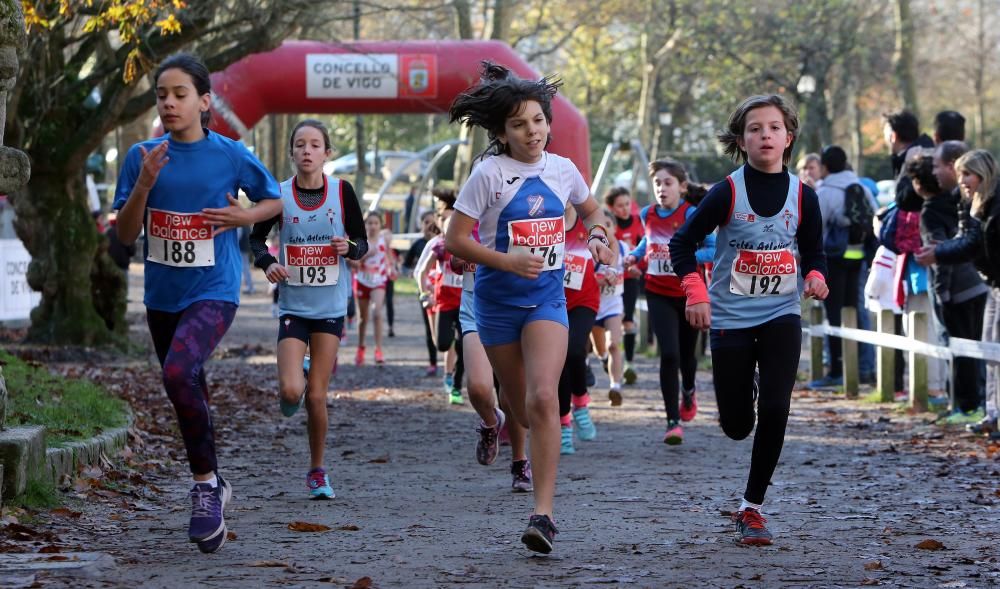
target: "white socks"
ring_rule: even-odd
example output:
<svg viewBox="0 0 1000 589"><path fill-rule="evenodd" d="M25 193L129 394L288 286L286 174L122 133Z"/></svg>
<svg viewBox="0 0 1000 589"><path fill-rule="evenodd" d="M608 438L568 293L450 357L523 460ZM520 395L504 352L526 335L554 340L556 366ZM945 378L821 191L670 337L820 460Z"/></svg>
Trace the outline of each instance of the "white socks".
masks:
<svg viewBox="0 0 1000 589"><path fill-rule="evenodd" d="M738 511L744 511L747 507L751 508L755 510L759 513L761 512L762 504L754 504L749 502L745 499L743 499L740 506Z"/></svg>
<svg viewBox="0 0 1000 589"><path fill-rule="evenodd" d="M194 484L201 484L205 483L209 484L212 488L216 488L218 485L218 481L217 477L214 473L210 479L202 481L194 480L193 481Z"/></svg>

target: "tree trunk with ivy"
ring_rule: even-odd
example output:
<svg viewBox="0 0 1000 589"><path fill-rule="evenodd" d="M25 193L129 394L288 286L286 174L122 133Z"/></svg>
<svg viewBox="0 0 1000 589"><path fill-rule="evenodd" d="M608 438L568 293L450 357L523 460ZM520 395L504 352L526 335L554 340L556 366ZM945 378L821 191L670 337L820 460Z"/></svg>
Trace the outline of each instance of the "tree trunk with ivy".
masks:
<svg viewBox="0 0 1000 589"><path fill-rule="evenodd" d="M280 0L264 4L253 0L225 0L193 3L178 12L173 2L145 2L140 12L112 17L113 6L96 9L83 0L68 1L69 12L63 13L58 3L25 0L29 33L22 78L12 94L6 129L11 142L30 154L34 171L27 188L11 195L16 213L15 230L32 257L27 277L30 286L42 294L40 305L32 312L28 338L34 342L75 345L99 345L124 341L127 286L125 276L107 254L107 239L99 233L88 209L84 179L87 156L98 148L106 133L133 121L155 105L155 90L139 83L140 76L169 54L184 49L202 55L210 71L216 71L252 53L270 50L295 31L304 15L315 12L315 5L307 0ZM80 33L81 24L96 15L106 23ZM100 100L92 99L93 90L99 91Z"/></svg>
<svg viewBox="0 0 1000 589"><path fill-rule="evenodd" d="M94 345L111 343L117 334L125 334L123 307L126 293L107 287L120 286L123 279L107 275L109 266L121 273L106 254L107 247L98 247L105 238L95 230L95 223L87 209L81 169L76 172L51 169L40 169L36 167L28 187L14 198L14 208L16 213L15 230L32 257L27 276L29 286L42 294L41 303L32 311L29 339L36 342Z"/></svg>

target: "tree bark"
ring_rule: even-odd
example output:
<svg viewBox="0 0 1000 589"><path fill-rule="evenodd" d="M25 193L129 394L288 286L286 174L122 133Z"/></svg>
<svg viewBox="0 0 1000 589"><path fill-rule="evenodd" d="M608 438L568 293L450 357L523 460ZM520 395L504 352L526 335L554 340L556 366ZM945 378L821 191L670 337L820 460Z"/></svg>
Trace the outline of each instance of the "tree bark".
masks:
<svg viewBox="0 0 1000 589"><path fill-rule="evenodd" d="M98 247L101 237L94 229L94 222L86 208L82 178L68 177L62 170L40 169L34 171L30 186L17 194L13 201L16 214L15 231L33 258L26 275L29 286L42 294L40 305L32 311L28 340L40 343L72 343L85 346L109 344L115 341L114 332L124 333L124 304L113 299L118 296L124 299L126 293L120 287L117 295L108 291L107 287L114 284L114 279L105 280L100 263L95 270L95 255L107 257ZM120 310L120 314L101 318L92 290L96 288L102 311ZM98 284L92 283L92 275L97 272Z"/></svg>
<svg viewBox="0 0 1000 589"><path fill-rule="evenodd" d="M910 0L894 0L895 48L893 59L896 73L897 81L905 109L911 111L919 117L916 84L914 74L914 49L913 45L914 25L910 7Z"/></svg>

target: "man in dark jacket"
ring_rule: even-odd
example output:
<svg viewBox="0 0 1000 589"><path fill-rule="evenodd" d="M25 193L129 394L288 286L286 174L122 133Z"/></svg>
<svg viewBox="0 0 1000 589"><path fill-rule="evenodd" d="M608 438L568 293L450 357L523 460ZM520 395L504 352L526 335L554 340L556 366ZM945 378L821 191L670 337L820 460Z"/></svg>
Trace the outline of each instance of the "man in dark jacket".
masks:
<svg viewBox="0 0 1000 589"><path fill-rule="evenodd" d="M911 182L904 169L905 163L910 155L917 149L934 147L934 142L929 136L920 133L919 120L913 113L906 110L886 115L883 130L885 140L890 149L893 174L896 181L895 194L895 201L900 210L914 212L922 210L923 201L913 190Z"/></svg>
<svg viewBox="0 0 1000 589"><path fill-rule="evenodd" d="M988 289L970 261L957 264L931 266L930 287L934 292L934 312L952 337L978 340L982 333L983 317ZM920 220L921 237L924 243L940 242L952 238L957 232L959 199L957 194L940 186L934 172L933 156L920 156L907 162L906 171L911 179L915 192L924 199ZM981 402L982 385L980 377L984 369L981 360L959 357L952 362L952 395L954 414L945 420L958 423L977 411Z"/></svg>

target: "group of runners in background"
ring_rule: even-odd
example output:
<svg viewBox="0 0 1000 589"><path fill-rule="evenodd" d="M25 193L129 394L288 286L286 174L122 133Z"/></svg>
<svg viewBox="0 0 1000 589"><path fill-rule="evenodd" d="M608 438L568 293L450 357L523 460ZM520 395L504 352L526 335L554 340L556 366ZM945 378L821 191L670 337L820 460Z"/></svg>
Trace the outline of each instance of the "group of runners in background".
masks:
<svg viewBox="0 0 1000 589"><path fill-rule="evenodd" d="M765 492L780 455L800 350L800 296L826 297L817 195L785 169L799 126L795 111L781 96L753 96L737 108L719 139L740 167L699 200L682 164L669 160L653 161L649 171L656 202L634 215L628 191L611 190L600 206L576 166L566 158L547 152L557 80L522 80L500 64L484 63L479 82L453 100L450 120L487 130L490 145L457 193L439 190L433 219L421 219L426 241L414 267L428 335L429 374L436 373L437 352L446 352L445 388L451 403L462 403L462 382L479 419L475 456L480 464L494 463L504 432L512 446L512 490L533 493L534 509L520 540L532 551L550 553L555 537L554 502L559 456L576 452L574 438L591 441L598 434L588 408L587 360L592 348L609 373L609 402L623 403L622 384L634 380L635 311L640 275L645 274L646 304L659 355L659 382L666 411L666 444L683 442L681 423L697 415L695 346L698 330L708 330L721 428L733 439L744 439L756 428L748 482L734 522L740 543L771 544L761 511ZM328 131L318 120L303 120L294 127L287 146L296 173L280 185L245 146L206 129L211 92L207 68L190 54L165 59L155 74L158 112L168 135L135 145L127 154L117 187L118 236L131 244L146 225L146 316L169 397L175 407L193 478L189 538L204 552L216 552L226 541L225 507L232 494L230 483L219 475L204 365L232 322L239 302L240 255L233 227L254 224L250 239L256 264L278 288L278 396L281 413L289 417L305 406L311 462L305 481L311 498L335 497L324 463L329 380L334 372L352 290L358 305L357 364L365 363L368 325L372 324L375 363L384 363L382 318L387 282L395 278L397 263L381 215L362 212L352 185L323 173L323 164L332 152ZM255 206L243 209L233 195L242 190ZM277 251L267 249L266 236L277 227Z"/></svg>

